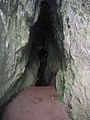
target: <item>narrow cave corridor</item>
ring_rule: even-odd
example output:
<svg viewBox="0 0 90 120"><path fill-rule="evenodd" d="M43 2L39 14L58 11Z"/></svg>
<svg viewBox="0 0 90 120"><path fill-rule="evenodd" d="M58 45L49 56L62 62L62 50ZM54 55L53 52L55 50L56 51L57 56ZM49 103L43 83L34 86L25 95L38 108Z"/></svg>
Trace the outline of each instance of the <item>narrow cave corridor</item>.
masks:
<svg viewBox="0 0 90 120"><path fill-rule="evenodd" d="M53 21L50 9L51 6L45 1L43 1L42 3L41 1L40 11L37 22L33 25L32 30L32 40L31 53L30 58L28 63L30 68L34 63L39 64L35 66L38 66L37 70L37 74L35 79L36 83L33 83L37 86L44 86L51 85L51 83L55 84L55 77L58 70L60 66L60 62L58 58L58 52L57 45L56 47L57 42L55 38L53 27ZM34 70L33 72L35 72Z"/></svg>

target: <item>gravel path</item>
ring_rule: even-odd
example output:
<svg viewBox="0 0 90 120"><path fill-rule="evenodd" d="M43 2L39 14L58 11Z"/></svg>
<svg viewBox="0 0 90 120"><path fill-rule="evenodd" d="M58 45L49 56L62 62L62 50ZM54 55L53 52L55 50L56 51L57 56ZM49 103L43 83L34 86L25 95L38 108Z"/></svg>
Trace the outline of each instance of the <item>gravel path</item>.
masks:
<svg viewBox="0 0 90 120"><path fill-rule="evenodd" d="M68 113L67 114L68 108L66 106L60 103L58 95L57 95L53 86L50 86L46 87L32 87L29 89L23 91L16 96L8 105L5 110L3 115L2 120L69 120Z"/></svg>

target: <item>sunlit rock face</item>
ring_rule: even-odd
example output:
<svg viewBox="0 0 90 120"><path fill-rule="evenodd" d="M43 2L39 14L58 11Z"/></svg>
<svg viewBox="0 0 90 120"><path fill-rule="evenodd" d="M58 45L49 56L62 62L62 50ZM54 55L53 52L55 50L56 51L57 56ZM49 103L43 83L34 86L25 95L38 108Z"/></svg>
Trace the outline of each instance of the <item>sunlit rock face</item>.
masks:
<svg viewBox="0 0 90 120"><path fill-rule="evenodd" d="M44 36L48 34L48 38L47 42L49 42L47 46L47 50L49 54L47 60L47 71L49 78L51 73L55 74L56 78L56 87L58 92L64 103L69 105L71 109L70 117L75 120L89 120L90 118L90 61L90 16L90 12L89 5L88 1L86 2L79 0L78 1L72 0L66 1L68 0L59 1L61 0L45 0L50 8L50 18L51 22L47 23L43 26L51 25L52 31L52 35L50 35L50 30L46 30ZM35 44L39 44L34 37L37 35L34 29L36 25L38 27L42 24L39 22L40 10L40 5L42 0L5 0L0 0L0 107L5 104L8 100L20 90L30 86L35 83L37 76L39 66L39 62L38 57L35 53L36 48ZM53 36L53 44L51 40ZM36 41L33 43L33 38ZM50 27L46 27L45 29L49 28ZM34 50L32 53L32 48ZM43 18L43 14L42 16L41 18Z"/></svg>
<svg viewBox="0 0 90 120"><path fill-rule="evenodd" d="M90 5L89 1L85 1L77 0L79 1L69 0L70 1L63 0L62 3L62 11L64 32L64 38L65 36L64 43L64 47L70 56L71 62L67 65L67 69L64 75L65 81L65 88L64 99L65 103L69 103L72 108L73 109L71 109L74 120L89 120L90 118Z"/></svg>

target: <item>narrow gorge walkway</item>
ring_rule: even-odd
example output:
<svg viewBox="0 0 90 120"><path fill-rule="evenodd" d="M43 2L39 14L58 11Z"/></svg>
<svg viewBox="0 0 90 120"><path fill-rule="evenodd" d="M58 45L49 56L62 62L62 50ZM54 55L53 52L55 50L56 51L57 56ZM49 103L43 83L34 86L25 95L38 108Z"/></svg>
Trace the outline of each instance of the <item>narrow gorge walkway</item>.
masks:
<svg viewBox="0 0 90 120"><path fill-rule="evenodd" d="M60 102L58 95L57 95L55 90L53 86L48 86L46 87L32 87L28 89L23 91L16 96L8 105L5 110L3 115L2 120L69 120L68 114L67 111L68 113L68 108L64 105L61 103Z"/></svg>

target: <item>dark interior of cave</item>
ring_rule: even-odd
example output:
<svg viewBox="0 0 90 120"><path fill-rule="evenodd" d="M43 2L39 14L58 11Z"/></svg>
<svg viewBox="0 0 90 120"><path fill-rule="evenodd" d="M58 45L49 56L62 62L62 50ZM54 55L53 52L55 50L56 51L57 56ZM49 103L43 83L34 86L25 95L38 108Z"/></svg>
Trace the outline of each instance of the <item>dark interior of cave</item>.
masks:
<svg viewBox="0 0 90 120"><path fill-rule="evenodd" d="M34 61L38 59L39 63L39 67L38 69L36 81L35 86L44 86L51 85L51 81L53 83L55 83L55 78L56 72L58 68L56 67L59 65L53 66L52 60L53 62L56 58L58 59L56 54L57 54L56 42L55 39L53 30L52 17L49 4L45 1L42 1L40 7L40 11L37 22L33 25L32 30L32 39L31 54L30 58L34 60L31 61ZM53 67L52 68L48 67L51 66L48 64L52 64ZM53 58L49 58L51 57L53 56ZM30 60L29 63L31 63ZM54 55L51 55L52 54ZM50 75L47 75L48 74ZM52 77L53 75L53 78ZM52 81L53 79L53 82Z"/></svg>
<svg viewBox="0 0 90 120"><path fill-rule="evenodd" d="M47 85L48 85L47 80L45 78L45 74L46 70L47 62L48 53L44 47L43 47L39 50L38 51L38 56L40 63L40 65L38 71L37 78L38 78L36 82L36 86L43 86L44 84L44 86Z"/></svg>

